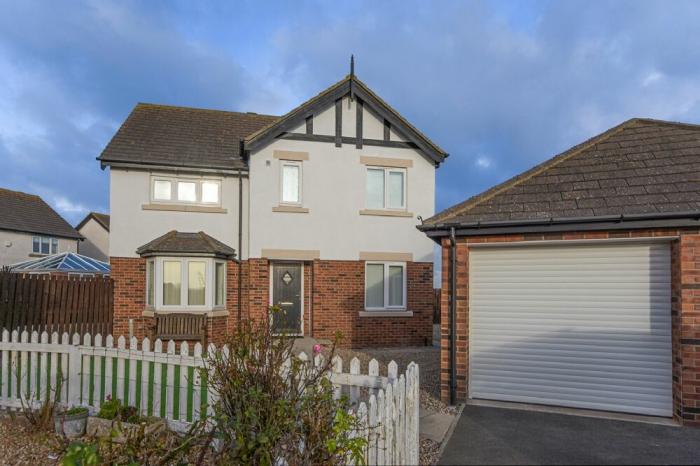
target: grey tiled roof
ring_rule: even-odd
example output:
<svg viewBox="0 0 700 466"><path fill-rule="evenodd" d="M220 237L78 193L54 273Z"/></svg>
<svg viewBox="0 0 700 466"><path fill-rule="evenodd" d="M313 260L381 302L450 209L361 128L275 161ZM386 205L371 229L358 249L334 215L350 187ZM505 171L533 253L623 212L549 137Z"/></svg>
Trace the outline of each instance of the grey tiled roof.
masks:
<svg viewBox="0 0 700 466"><path fill-rule="evenodd" d="M554 218L570 218L700 211L700 126L647 119L632 119L597 136L509 180L440 213L424 222L429 226L434 225L481 222L535 220Z"/></svg>
<svg viewBox="0 0 700 466"><path fill-rule="evenodd" d="M0 230L8 230L41 234L59 237L81 239L82 237L72 226L55 211L39 196L0 188Z"/></svg>
<svg viewBox="0 0 700 466"><path fill-rule="evenodd" d="M96 212L89 212L86 216L74 229L79 230L91 219L93 219L99 224L107 231L109 232L110 228L110 215Z"/></svg>
<svg viewBox="0 0 700 466"><path fill-rule="evenodd" d="M243 138L276 120L276 116L149 104L138 103L104 150L98 159L105 165L114 162L201 168L230 169L247 168L241 157L240 145Z"/></svg>
<svg viewBox="0 0 700 466"><path fill-rule="evenodd" d="M136 253L142 256L161 254L202 254L213 255L221 257L234 257L236 253L234 249L201 231L196 233L180 232L173 230L161 236L138 248Z"/></svg>

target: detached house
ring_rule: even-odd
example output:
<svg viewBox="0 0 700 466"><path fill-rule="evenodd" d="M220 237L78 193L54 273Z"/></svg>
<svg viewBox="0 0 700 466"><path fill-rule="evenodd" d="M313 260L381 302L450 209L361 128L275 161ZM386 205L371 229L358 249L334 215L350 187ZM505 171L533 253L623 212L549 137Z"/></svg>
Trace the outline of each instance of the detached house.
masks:
<svg viewBox="0 0 700 466"><path fill-rule="evenodd" d="M66 252L77 252L79 242L82 240L82 236L40 197L36 195L0 188L0 267L8 266L17 263L54 254Z"/></svg>
<svg viewBox="0 0 700 466"><path fill-rule="evenodd" d="M447 155L352 74L282 117L138 103L99 158L103 167L110 167L110 230L109 253L115 287L114 333L155 336L158 318L178 316L206 316L206 338L215 341L242 318L262 319L274 303L284 311L272 319L276 330L329 339L340 329L348 346L423 345L431 341L432 315L433 243L414 227L434 212L435 171Z"/></svg>

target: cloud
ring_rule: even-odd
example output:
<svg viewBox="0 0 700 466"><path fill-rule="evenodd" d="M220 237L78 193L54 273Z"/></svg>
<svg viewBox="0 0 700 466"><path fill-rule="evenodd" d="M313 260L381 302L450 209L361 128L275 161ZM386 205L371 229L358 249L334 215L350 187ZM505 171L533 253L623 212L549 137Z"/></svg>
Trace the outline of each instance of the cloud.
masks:
<svg viewBox="0 0 700 466"><path fill-rule="evenodd" d="M478 156L475 161L475 165L480 168L485 169L489 168L491 166L492 162L490 158L482 155L483 156Z"/></svg>
<svg viewBox="0 0 700 466"><path fill-rule="evenodd" d="M33 184L49 187L72 205L108 206L108 179L94 160L137 100L282 114L344 76L351 52L357 56L357 74L381 96L452 155L437 173L437 208L442 209L490 187L619 122L639 116L700 123L700 2L633 1L593 2L579 0L526 2L478 1L436 4L417 0L337 2L187 2L83 1L74 3L0 0L0 158L0 186L24 188ZM473 154L489 154L481 162Z"/></svg>

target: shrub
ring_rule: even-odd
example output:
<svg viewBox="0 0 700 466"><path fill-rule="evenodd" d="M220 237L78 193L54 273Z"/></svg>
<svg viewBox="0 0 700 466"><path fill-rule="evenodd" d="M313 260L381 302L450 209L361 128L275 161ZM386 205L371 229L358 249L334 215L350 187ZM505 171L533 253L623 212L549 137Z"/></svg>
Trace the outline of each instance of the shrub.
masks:
<svg viewBox="0 0 700 466"><path fill-rule="evenodd" d="M87 413L89 411L87 407L76 406L78 407L73 407L69 409L64 412L63 413L64 416L70 416Z"/></svg>
<svg viewBox="0 0 700 466"><path fill-rule="evenodd" d="M103 403L98 413L97 417L109 420L117 420L132 423L138 423L142 420L138 413L138 409L133 406L124 406L120 399L108 397L107 401Z"/></svg>
<svg viewBox="0 0 700 466"><path fill-rule="evenodd" d="M226 341L228 352L220 351L210 356L202 373L220 397L213 407L214 417L208 421L213 425L215 435L223 445L218 460L228 464L273 464L282 458L289 464L345 464L349 456L357 464L364 463L363 452L366 445L364 438L351 436L351 432L360 430L358 420L348 412L349 406L346 398L334 399L332 385L329 378L331 360L341 336L337 334L331 349L324 362L317 368L292 356L294 338L287 335L274 335L269 320L257 323L245 320Z"/></svg>

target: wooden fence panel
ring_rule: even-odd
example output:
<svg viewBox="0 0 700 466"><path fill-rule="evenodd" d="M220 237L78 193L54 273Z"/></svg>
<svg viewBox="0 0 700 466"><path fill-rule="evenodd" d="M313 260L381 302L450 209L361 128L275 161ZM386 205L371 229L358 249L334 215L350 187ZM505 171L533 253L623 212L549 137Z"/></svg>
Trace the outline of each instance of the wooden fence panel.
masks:
<svg viewBox="0 0 700 466"><path fill-rule="evenodd" d="M110 334L112 330L113 308L113 283L110 278L98 277L77 277L53 275L22 274L0 271L0 329L25 331L90 334Z"/></svg>

